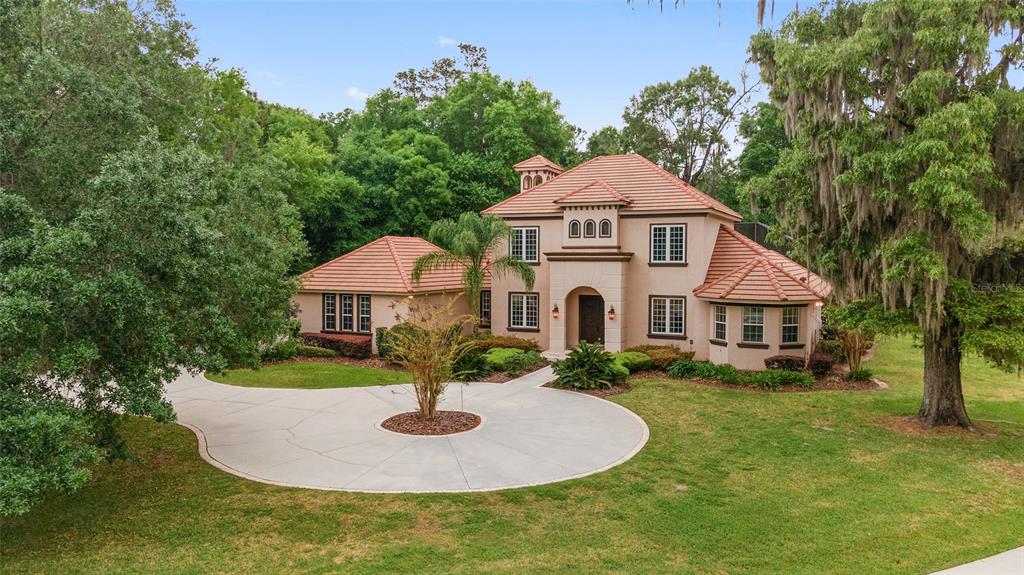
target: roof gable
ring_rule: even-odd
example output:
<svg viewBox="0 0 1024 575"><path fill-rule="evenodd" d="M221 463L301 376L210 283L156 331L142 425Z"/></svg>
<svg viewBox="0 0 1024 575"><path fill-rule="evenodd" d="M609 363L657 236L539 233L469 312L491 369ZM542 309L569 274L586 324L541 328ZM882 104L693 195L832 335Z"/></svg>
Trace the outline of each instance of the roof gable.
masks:
<svg viewBox="0 0 1024 575"><path fill-rule="evenodd" d="M411 273L416 259L425 254L441 250L436 246L420 237L385 236L301 274L302 289L312 291L338 291L372 293L419 293L462 289L461 268L446 268L424 274L419 282L413 282Z"/></svg>
<svg viewBox="0 0 1024 575"><path fill-rule="evenodd" d="M704 282L694 290L694 294L703 298L726 300L761 301L817 301L825 299L831 291L831 286L819 276L781 254L758 244L726 225L720 225L718 234Z"/></svg>
<svg viewBox="0 0 1024 575"><path fill-rule="evenodd" d="M513 165L513 169L518 170L545 169L560 172L564 171L564 168L560 165L550 160L539 154L517 163Z"/></svg>
<svg viewBox="0 0 1024 575"><path fill-rule="evenodd" d="M563 205L605 205L612 204L625 205L630 203L630 200L619 193L602 180L595 180L574 191L567 193L555 201L556 204Z"/></svg>
<svg viewBox="0 0 1024 575"><path fill-rule="evenodd" d="M735 220L741 219L739 214L713 198L637 154L600 156L587 161L539 185L524 191L483 211L488 214L517 215L560 213L559 200L597 181L602 182L626 200L628 204L622 210L629 212L670 212L713 211Z"/></svg>

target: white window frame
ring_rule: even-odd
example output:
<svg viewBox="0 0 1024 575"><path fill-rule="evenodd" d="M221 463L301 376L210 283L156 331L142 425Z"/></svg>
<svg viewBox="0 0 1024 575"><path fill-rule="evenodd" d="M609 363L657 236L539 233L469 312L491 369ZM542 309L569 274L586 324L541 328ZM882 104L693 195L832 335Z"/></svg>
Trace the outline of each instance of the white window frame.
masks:
<svg viewBox="0 0 1024 575"><path fill-rule="evenodd" d="M649 335L654 336L665 336L686 338L686 296L651 296L649 303Z"/></svg>
<svg viewBox="0 0 1024 575"><path fill-rule="evenodd" d="M800 342L801 314L802 307L783 307L781 317L781 338L780 340L782 344L795 344ZM791 340L786 337L786 327L795 327L795 334ZM790 318L787 321L787 313L795 314L795 318Z"/></svg>
<svg viewBox="0 0 1024 575"><path fill-rule="evenodd" d="M512 236L510 240L509 253L527 263L539 263L539 227L535 226L529 227L514 227Z"/></svg>
<svg viewBox="0 0 1024 575"><path fill-rule="evenodd" d="M533 292L511 292L509 295L509 329L518 329L535 330L539 329L539 293ZM533 312L531 318L531 307Z"/></svg>
<svg viewBox="0 0 1024 575"><path fill-rule="evenodd" d="M583 230L583 234L585 238L595 238L597 235L597 226L596 222L592 219L587 219L584 223Z"/></svg>
<svg viewBox="0 0 1024 575"><path fill-rule="evenodd" d="M604 238L608 238L612 237L612 225L611 220L607 219L602 219L599 223L598 227L599 229L599 237ZM607 224L607 234L605 231L605 227Z"/></svg>
<svg viewBox="0 0 1024 575"><path fill-rule="evenodd" d="M712 310L712 335L714 340L721 341L727 341L728 330L727 325L727 309L725 305L713 305ZM719 334L719 328L721 329Z"/></svg>
<svg viewBox="0 0 1024 575"><path fill-rule="evenodd" d="M323 324L323 331L337 331L337 315L336 294L330 293L325 293L322 298L323 304L322 308Z"/></svg>
<svg viewBox="0 0 1024 575"><path fill-rule="evenodd" d="M750 343L761 344L765 343L765 308L758 306L745 306L743 309L741 336L741 343ZM749 339L747 327L760 328L760 339Z"/></svg>
<svg viewBox="0 0 1024 575"><path fill-rule="evenodd" d="M651 224L650 229L650 262L658 264L685 264L687 257L687 224L682 223L678 224ZM681 239L681 244L674 249L673 242ZM661 234L660 241L655 238ZM661 251L658 244L662 242Z"/></svg>
<svg viewBox="0 0 1024 575"><path fill-rule="evenodd" d="M371 311L372 309L371 295L361 294L357 295L358 311L358 333L370 333L372 329ZM364 319L365 321L365 328L364 325Z"/></svg>
<svg viewBox="0 0 1024 575"><path fill-rule="evenodd" d="M355 324L354 313L354 298L353 294L341 294L341 323L340 330L346 332L353 332Z"/></svg>
<svg viewBox="0 0 1024 575"><path fill-rule="evenodd" d="M573 239L580 238L582 234L581 233L582 226L580 221L578 219L574 219L569 222L568 233L568 237Z"/></svg>

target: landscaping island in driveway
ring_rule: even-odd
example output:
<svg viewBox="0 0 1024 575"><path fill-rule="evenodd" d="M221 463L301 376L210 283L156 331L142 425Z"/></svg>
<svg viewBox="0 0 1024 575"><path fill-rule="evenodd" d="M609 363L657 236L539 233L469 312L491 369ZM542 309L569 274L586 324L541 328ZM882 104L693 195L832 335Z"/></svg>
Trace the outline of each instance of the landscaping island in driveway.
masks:
<svg viewBox="0 0 1024 575"><path fill-rule="evenodd" d="M178 421L196 432L202 457L223 470L252 480L281 485L331 490L395 493L486 491L556 482L602 471L628 460L644 446L649 436L647 425L636 414L617 404L578 393L540 387L554 378L548 367L503 384L451 384L439 408L479 413L483 423L467 432L444 436L413 436L384 430L379 423L397 414L416 409L411 386L401 385L311 390L247 388L215 383L202 376L183 375L168 387L168 395L178 414Z"/></svg>

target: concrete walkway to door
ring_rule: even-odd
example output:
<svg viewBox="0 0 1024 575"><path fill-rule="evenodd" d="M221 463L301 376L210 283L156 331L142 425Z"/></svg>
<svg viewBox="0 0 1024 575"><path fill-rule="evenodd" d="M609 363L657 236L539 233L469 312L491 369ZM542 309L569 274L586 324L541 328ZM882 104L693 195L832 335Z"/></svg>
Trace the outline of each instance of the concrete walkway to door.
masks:
<svg viewBox="0 0 1024 575"><path fill-rule="evenodd" d="M937 572L931 575L1024 575L1024 546L1022 546L1005 552L962 565Z"/></svg>
<svg viewBox="0 0 1024 575"><path fill-rule="evenodd" d="M228 472L257 481L288 486L366 492L458 492L494 490L555 482L600 472L628 460L642 448L649 436L647 425L634 413L612 402L573 392L539 387L554 378L550 367L503 384L479 383L450 385L440 409L462 409L482 416L480 427L460 434L435 437L405 435L383 430L378 423L394 414L415 409L415 399L408 385L313 390L248 388L214 383L201 376L184 375L168 386L168 395L178 414L178 420L198 434L200 454L212 464Z"/></svg>

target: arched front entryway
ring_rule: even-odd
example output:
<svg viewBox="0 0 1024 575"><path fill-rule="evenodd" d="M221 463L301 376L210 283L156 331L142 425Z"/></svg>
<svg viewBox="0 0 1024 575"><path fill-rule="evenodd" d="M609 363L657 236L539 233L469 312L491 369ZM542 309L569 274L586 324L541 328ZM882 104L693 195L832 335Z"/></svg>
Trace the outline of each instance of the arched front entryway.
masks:
<svg viewBox="0 0 1024 575"><path fill-rule="evenodd" d="M566 332L566 350L575 346L584 339L590 343L605 344L605 301L601 294L595 289L588 287L577 287L566 296L566 316L565 320Z"/></svg>

